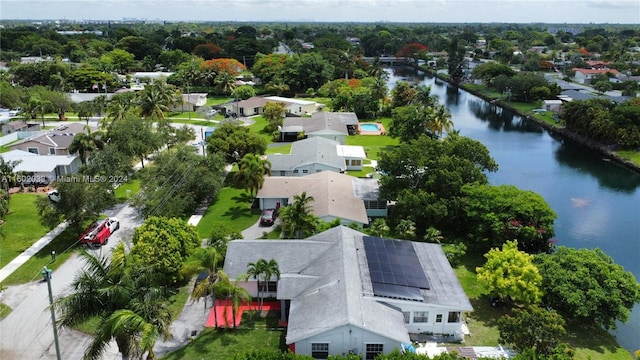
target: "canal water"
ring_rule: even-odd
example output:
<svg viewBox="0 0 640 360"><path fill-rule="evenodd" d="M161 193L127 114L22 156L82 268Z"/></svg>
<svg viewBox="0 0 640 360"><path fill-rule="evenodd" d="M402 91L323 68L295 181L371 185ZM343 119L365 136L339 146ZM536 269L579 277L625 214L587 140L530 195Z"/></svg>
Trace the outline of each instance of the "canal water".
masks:
<svg viewBox="0 0 640 360"><path fill-rule="evenodd" d="M538 193L546 200L558 215L554 225L556 245L577 248L600 248L640 281L640 175L603 158L599 153L568 141L553 137L538 125L519 116L510 111L491 104L465 91L454 88L447 83L409 68L388 68L390 89L399 79L431 86L431 93L438 96L439 102L445 105L451 113L455 128L460 134L482 142L499 165L499 171L488 175L493 185L509 184ZM612 331L620 345L631 351L640 350L640 304L636 304L629 322L619 325L617 330Z"/></svg>

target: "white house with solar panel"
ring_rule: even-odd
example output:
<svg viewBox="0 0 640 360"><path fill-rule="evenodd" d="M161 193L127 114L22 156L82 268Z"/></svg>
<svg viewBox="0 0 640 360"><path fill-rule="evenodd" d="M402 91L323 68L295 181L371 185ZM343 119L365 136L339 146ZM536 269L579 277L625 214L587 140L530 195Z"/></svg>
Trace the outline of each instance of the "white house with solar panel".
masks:
<svg viewBox="0 0 640 360"><path fill-rule="evenodd" d="M270 282L267 287L282 304L281 321L287 324L286 343L293 352L312 356L317 359L324 359L331 355L350 353L361 354L363 359L372 359L379 353L386 354L409 342L412 334L441 334L462 340L464 331L463 313L473 310L440 245L373 237L344 226L339 226L305 239L297 240L236 240L228 243L224 269L231 279L246 272L248 263L262 259L277 261L281 274L280 280ZM258 295L258 283L253 279L241 284L254 296Z"/></svg>

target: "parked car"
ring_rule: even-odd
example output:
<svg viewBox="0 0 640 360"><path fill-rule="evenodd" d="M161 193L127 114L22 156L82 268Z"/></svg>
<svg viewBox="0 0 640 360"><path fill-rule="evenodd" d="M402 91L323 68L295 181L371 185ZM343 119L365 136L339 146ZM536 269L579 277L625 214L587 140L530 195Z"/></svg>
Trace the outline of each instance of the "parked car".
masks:
<svg viewBox="0 0 640 360"><path fill-rule="evenodd" d="M260 225L270 226L274 224L275 220L277 217L277 209L271 208L272 209L267 209L263 210L260 219Z"/></svg>
<svg viewBox="0 0 640 360"><path fill-rule="evenodd" d="M109 238L115 231L119 229L119 220L114 217L110 217L110 218L98 220L92 223L82 234L79 239L79 243L82 244L96 246L101 246L107 243Z"/></svg>

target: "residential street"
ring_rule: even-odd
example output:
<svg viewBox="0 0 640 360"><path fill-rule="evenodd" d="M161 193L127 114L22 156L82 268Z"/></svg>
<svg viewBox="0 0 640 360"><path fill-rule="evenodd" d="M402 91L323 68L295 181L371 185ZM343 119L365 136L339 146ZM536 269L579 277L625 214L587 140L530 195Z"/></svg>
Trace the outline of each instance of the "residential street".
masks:
<svg viewBox="0 0 640 360"><path fill-rule="evenodd" d="M47 287L40 274L34 274L34 281L27 284L9 287L0 293L1 301L11 307L13 311L0 322L0 359L7 360L56 359ZM130 238L134 228L143 223L137 216L134 209L129 206L119 205L105 212L109 216L116 216L120 221L120 229L111 236L107 245L94 250L99 254L107 254L109 250L124 238ZM52 273L51 285L54 298L62 295L74 278L77 271L83 264L79 257L74 255L63 265ZM59 333L59 342L62 359L80 359L90 338L83 334L74 331L64 330ZM106 351L104 359L113 359L120 358L115 343Z"/></svg>

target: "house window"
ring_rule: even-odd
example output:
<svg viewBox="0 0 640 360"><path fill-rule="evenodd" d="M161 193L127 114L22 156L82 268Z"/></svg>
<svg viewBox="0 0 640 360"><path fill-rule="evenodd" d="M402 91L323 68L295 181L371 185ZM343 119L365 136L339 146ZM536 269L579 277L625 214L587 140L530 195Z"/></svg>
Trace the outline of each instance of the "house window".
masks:
<svg viewBox="0 0 640 360"><path fill-rule="evenodd" d="M298 169L294 169L293 172L294 174L298 174L299 170L298 172Z"/></svg>
<svg viewBox="0 0 640 360"><path fill-rule="evenodd" d="M414 317L413 319L414 323L427 323L428 321L428 312L420 311L416 311L418 312L414 312Z"/></svg>
<svg viewBox="0 0 640 360"><path fill-rule="evenodd" d="M441 323L442 321L442 316L443 318L442 314L437 314L436 317L436 323Z"/></svg>
<svg viewBox="0 0 640 360"><path fill-rule="evenodd" d="M280 176L285 176L285 171L280 171Z"/></svg>
<svg viewBox="0 0 640 360"><path fill-rule="evenodd" d="M269 281L267 282L262 282L263 290L263 291L270 292L277 292L277 281ZM266 289L265 287L266 284Z"/></svg>
<svg viewBox="0 0 640 360"><path fill-rule="evenodd" d="M309 170L307 169L303 169L302 173L303 171L303 174L308 174L309 172Z"/></svg>
<svg viewBox="0 0 640 360"><path fill-rule="evenodd" d="M374 360L376 356L383 353L383 344L366 344L366 354L365 359L368 360Z"/></svg>
<svg viewBox="0 0 640 360"><path fill-rule="evenodd" d="M49 149L49 154L51 155L55 155L56 153L56 152L55 148L51 147Z"/></svg>
<svg viewBox="0 0 640 360"><path fill-rule="evenodd" d="M449 312L448 317L448 323L459 323L461 319L461 313L459 312Z"/></svg>
<svg viewBox="0 0 640 360"><path fill-rule="evenodd" d="M311 349L312 353L311 354L314 359L327 359L329 354L329 343L311 343Z"/></svg>
<svg viewBox="0 0 640 360"><path fill-rule="evenodd" d="M403 312L404 322L405 324L409 324L410 322L410 312Z"/></svg>
<svg viewBox="0 0 640 360"><path fill-rule="evenodd" d="M345 165L348 166L349 166L349 159L345 159Z"/></svg>
<svg viewBox="0 0 640 360"><path fill-rule="evenodd" d="M38 154L39 154L38 148L28 148L27 150L29 153Z"/></svg>
<svg viewBox="0 0 640 360"><path fill-rule="evenodd" d="M253 109L254 113L255 114L259 114L259 107L256 107Z"/></svg>
<svg viewBox="0 0 640 360"><path fill-rule="evenodd" d="M351 165L354 166L361 166L361 160L351 160Z"/></svg>

